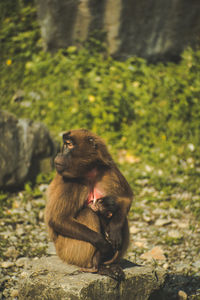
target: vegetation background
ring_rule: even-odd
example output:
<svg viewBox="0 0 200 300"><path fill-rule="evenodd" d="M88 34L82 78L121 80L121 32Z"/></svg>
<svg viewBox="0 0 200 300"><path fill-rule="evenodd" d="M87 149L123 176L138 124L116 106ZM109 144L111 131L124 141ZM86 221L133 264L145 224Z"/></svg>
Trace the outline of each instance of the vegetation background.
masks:
<svg viewBox="0 0 200 300"><path fill-rule="evenodd" d="M155 203L160 201L165 202L166 206L184 207L189 205L193 212L199 217L200 213L199 199L200 195L199 177L200 173L200 78L200 50L187 49L182 55L178 63L164 63L150 64L142 58L133 57L123 62L115 60L107 55L104 40L104 34L96 32L80 50L73 46L53 54L45 53L42 48L39 25L37 19L34 1L12 0L0 2L0 78L0 101L1 109L9 110L18 116L42 121L46 124L54 136L58 138L60 132L70 128L87 128L102 136L110 146L112 152L134 189L137 197L143 187L137 184L137 179L148 179L148 185L153 185L158 192L155 196L149 195L149 201ZM175 200L172 195L179 191L189 191L196 195L195 200L187 201L183 199ZM16 97L17 93L22 93L23 97Z"/></svg>
<svg viewBox="0 0 200 300"><path fill-rule="evenodd" d="M36 8L33 0L10 0L0 2L0 108L14 113L19 117L42 121L46 124L54 138L60 141L60 133L71 128L87 128L102 136L108 145L113 156L134 190L135 198L130 215L130 220L134 220L135 224L146 229L142 231L142 238L149 239L149 245L161 244L165 247L167 263L163 262L164 266L173 272L179 269L175 265L182 255L182 262L179 266L180 271L191 275L200 270L199 255L200 251L198 221L200 217L200 49L185 49L177 63L172 62L151 64L142 58L132 57L124 61L117 61L107 54L104 40L105 34L100 32L93 33L88 41L79 49L73 46L52 54L44 52L36 12ZM30 182L25 183L24 190L16 194L0 191L0 202L1 232L5 226L4 239L0 239L0 255L3 260L2 279L0 279L0 288L6 297L11 294L17 295L16 291L9 288L18 283L16 274L23 265L16 257L33 257L45 254L47 242L42 213L45 205L43 197L43 186L51 181L54 173L46 174L39 174L35 186ZM185 290L189 291L188 286L196 292L199 279L190 277L175 280L172 275L170 285L178 289L185 284ZM174 234L173 229L171 236L167 235L169 227L174 228L168 219L175 216L182 227L186 228L189 215L188 231L181 235ZM133 246L133 253L139 257L145 250L144 242L140 242L139 246ZM170 223L168 228L155 229L156 210L162 220L158 219L162 227ZM132 228L133 232L137 232L138 228ZM8 258L14 260L7 262Z"/></svg>

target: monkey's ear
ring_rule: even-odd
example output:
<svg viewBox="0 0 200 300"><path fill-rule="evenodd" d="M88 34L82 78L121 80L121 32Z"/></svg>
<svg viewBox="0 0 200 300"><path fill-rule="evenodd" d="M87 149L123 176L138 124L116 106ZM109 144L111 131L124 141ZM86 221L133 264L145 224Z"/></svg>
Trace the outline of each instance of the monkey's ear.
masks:
<svg viewBox="0 0 200 300"><path fill-rule="evenodd" d="M108 151L105 145L106 144L100 143L98 143L98 154L99 158L105 165L109 166L113 165L113 161L111 156Z"/></svg>
<svg viewBox="0 0 200 300"><path fill-rule="evenodd" d="M113 212L107 212L107 218L111 218L113 214L111 213Z"/></svg>
<svg viewBox="0 0 200 300"><path fill-rule="evenodd" d="M95 150L96 148L97 150L98 146L96 143L94 138L89 136L88 138L88 142L89 142Z"/></svg>
<svg viewBox="0 0 200 300"><path fill-rule="evenodd" d="M69 131L63 134L63 140L65 140L69 138L71 133L71 131Z"/></svg>

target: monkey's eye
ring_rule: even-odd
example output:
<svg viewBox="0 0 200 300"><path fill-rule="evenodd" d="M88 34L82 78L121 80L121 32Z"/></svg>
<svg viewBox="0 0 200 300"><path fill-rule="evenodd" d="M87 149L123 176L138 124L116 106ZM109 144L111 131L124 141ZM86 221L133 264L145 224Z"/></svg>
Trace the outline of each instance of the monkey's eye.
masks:
<svg viewBox="0 0 200 300"><path fill-rule="evenodd" d="M64 148L66 148L70 149L74 148L74 145L71 140L66 140L64 143Z"/></svg>
<svg viewBox="0 0 200 300"><path fill-rule="evenodd" d="M91 145L92 143L93 148L96 149L98 148L97 143L96 145L95 141L93 137L88 137L88 141Z"/></svg>
<svg viewBox="0 0 200 300"><path fill-rule="evenodd" d="M93 143L94 141L95 140L91 137L88 137L88 139L89 143Z"/></svg>

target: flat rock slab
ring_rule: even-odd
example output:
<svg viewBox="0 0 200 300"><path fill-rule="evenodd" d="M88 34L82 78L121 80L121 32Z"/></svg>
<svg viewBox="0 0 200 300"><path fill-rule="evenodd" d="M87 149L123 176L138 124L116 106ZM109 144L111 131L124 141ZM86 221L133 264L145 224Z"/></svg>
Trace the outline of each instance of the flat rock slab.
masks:
<svg viewBox="0 0 200 300"><path fill-rule="evenodd" d="M113 300L127 299L142 300L148 299L152 293L163 285L165 278L165 272L163 269L159 268L155 270L150 267L142 266L138 266L128 261L124 261L122 265L127 279L119 284L114 280L108 277L95 274L80 272L79 268L64 263L56 256L51 257L45 257L35 260L30 261L26 266L26 269L22 272L19 293L19 299L29 300L45 300L43 299L54 300L76 300L80 299L85 300L96 300L101 299L108 300L112 299Z"/></svg>

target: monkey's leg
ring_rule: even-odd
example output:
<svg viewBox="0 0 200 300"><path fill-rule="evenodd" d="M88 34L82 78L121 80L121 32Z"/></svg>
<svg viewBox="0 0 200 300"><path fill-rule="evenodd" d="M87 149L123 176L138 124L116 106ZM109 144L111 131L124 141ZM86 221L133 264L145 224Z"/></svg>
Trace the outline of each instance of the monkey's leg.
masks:
<svg viewBox="0 0 200 300"><path fill-rule="evenodd" d="M129 229L128 220L126 217L122 230L122 238L123 236L122 248L119 252L119 255L117 260L115 261L117 261L124 256L128 248L130 239L129 233Z"/></svg>
<svg viewBox="0 0 200 300"><path fill-rule="evenodd" d="M93 272L98 270L99 260L97 253L96 248L89 243L79 240L69 238L65 237L59 235L55 242L56 251L58 256L64 261L70 264L76 265L88 270L90 273L93 269ZM98 216L89 208L85 208L78 214L77 220L91 229L97 232L100 232L100 224Z"/></svg>
<svg viewBox="0 0 200 300"><path fill-rule="evenodd" d="M108 265L100 265L98 272L98 274L103 275L109 276L110 277L118 281L119 283L125 279L125 275L123 270L121 266L118 264L112 264Z"/></svg>
<svg viewBox="0 0 200 300"><path fill-rule="evenodd" d="M84 272L86 272L97 273L99 268L100 260L100 253L97 249L93 256L92 261L92 267L90 268L81 268L80 270Z"/></svg>

